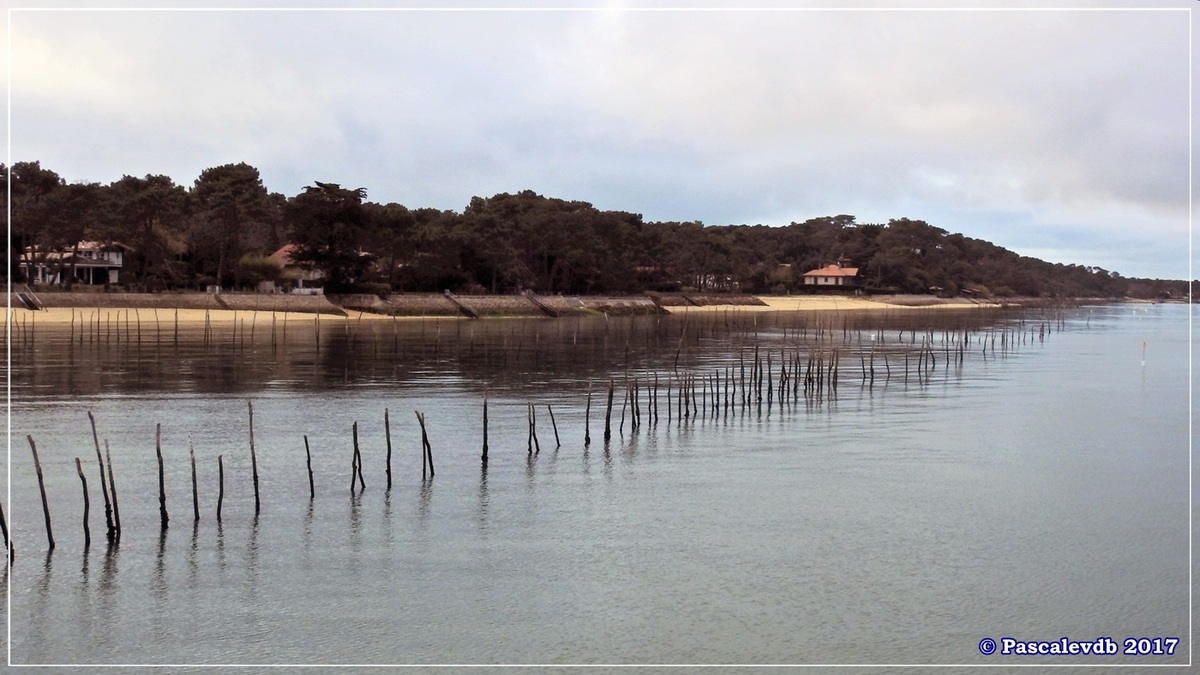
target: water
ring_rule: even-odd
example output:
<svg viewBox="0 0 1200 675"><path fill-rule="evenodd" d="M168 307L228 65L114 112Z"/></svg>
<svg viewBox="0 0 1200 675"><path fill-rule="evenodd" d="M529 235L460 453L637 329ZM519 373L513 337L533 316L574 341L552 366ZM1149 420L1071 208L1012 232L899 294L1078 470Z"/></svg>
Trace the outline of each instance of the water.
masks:
<svg viewBox="0 0 1200 675"><path fill-rule="evenodd" d="M99 340L42 328L14 341L11 495L4 504L16 546L16 561L4 582L11 599L11 655L13 664L849 664L1178 663L1188 662L1189 390L1187 306L1119 305L1049 312L657 318L323 325L319 349L310 326L293 322L286 342L259 323L254 337L227 331L207 341L195 332ZM823 349L840 348L839 389L770 406L754 404L667 423L665 386L672 373L734 372L759 348L803 355L814 351L820 329ZM1181 639L1174 656L1023 657L980 654L982 637L1042 640L1172 636ZM112 450L123 532L119 548L107 553L88 410ZM617 431L625 374L660 378L660 421ZM35 437L44 465L57 549L48 556L37 486L25 433ZM154 431L161 422L170 528L160 537ZM83 460L91 496L92 547L83 549L77 455ZM437 477L423 482L416 409L426 413ZM246 400L252 400L262 511L255 519ZM366 490L350 493L353 422L358 421ZM934 329L935 366L918 376L919 323ZM612 442L602 443L604 403L609 378L617 379ZM385 489L383 408L390 414L394 484ZM198 461L201 521L192 519L189 442ZM483 387L489 394L489 464L480 470ZM529 461L527 404L535 401L540 454ZM226 469L222 523L215 522L217 454ZM940 340L972 331L960 363ZM302 437L310 441L317 496L310 501ZM877 353L873 386L860 376L873 344ZM591 447L583 445L584 409L591 388ZM552 405L563 446L556 449L546 404Z"/></svg>

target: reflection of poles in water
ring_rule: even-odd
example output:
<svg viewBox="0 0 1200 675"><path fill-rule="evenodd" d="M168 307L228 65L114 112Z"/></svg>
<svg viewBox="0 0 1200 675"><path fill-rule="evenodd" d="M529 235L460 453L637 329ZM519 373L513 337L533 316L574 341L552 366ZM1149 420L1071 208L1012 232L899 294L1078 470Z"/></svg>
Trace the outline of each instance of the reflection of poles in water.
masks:
<svg viewBox="0 0 1200 675"><path fill-rule="evenodd" d="M49 551L53 551L55 547L55 543L52 532L52 526L50 512L44 484L43 474L39 459L35 442L31 435L27 435L27 439L30 445L40 490L48 542Z"/></svg>
<svg viewBox="0 0 1200 675"><path fill-rule="evenodd" d="M89 524L90 502L87 487L87 481L82 469L80 459L76 456L75 461L77 469L77 473L81 481L83 497L83 527L85 538L85 550L90 549L90 529Z"/></svg>

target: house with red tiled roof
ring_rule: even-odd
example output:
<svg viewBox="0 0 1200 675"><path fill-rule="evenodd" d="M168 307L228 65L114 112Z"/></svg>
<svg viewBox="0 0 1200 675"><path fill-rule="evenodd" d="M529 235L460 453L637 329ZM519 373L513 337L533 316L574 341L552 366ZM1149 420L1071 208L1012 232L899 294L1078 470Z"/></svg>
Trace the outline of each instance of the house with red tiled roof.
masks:
<svg viewBox="0 0 1200 675"><path fill-rule="evenodd" d="M297 265L291 256L297 246L288 243L270 255L269 258L279 264L281 269L280 278L285 281L295 282L293 293L304 293L311 294L320 292L319 286L324 276L320 270L309 270Z"/></svg>
<svg viewBox="0 0 1200 675"><path fill-rule="evenodd" d="M859 268L845 266L842 260L835 264L831 264L802 274L805 286L849 287L858 285L858 276Z"/></svg>

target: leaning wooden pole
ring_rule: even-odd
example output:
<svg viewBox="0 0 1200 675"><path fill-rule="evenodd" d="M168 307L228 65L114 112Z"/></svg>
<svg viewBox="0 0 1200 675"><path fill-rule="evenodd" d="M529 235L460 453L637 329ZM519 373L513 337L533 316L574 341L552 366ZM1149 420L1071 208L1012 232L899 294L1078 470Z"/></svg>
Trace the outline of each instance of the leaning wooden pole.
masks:
<svg viewBox="0 0 1200 675"><path fill-rule="evenodd" d="M119 514L119 504L112 460L108 442L106 438L105 445L105 459L107 467L109 491L111 495L113 511L113 518L115 530L114 542L119 541L121 530L121 526Z"/></svg>
<svg viewBox="0 0 1200 675"><path fill-rule="evenodd" d="M311 456L308 439L307 435L304 435L304 439L306 454L306 459L310 490L310 500L315 498L315 486L311 461Z"/></svg>
<svg viewBox="0 0 1200 675"><path fill-rule="evenodd" d="M423 480L426 477L425 468L428 467L428 477L433 478L435 474L430 443L429 444L426 428L424 414L418 411L414 411L421 427L423 452Z"/></svg>
<svg viewBox="0 0 1200 675"><path fill-rule="evenodd" d="M199 522L200 518L200 513L198 501L198 491L196 461L195 459L194 446L189 442L189 450L191 469L194 515L194 522Z"/></svg>
<svg viewBox="0 0 1200 675"><path fill-rule="evenodd" d="M2 503L0 503L0 529L3 533L5 548L9 551L8 559L11 564L15 557L15 546L10 542L9 537L8 530L3 510Z"/></svg>
<svg viewBox="0 0 1200 675"><path fill-rule="evenodd" d="M8 530L2 506L2 502L0 502L0 532L2 532L6 549L10 549Z"/></svg>
<svg viewBox="0 0 1200 675"><path fill-rule="evenodd" d="M110 542L115 536L115 528L112 515L112 508L107 487L105 481L104 463L101 455L100 446L94 417L90 409L87 414L90 421L99 468L100 481L105 507L105 514L107 530L106 533L107 538Z"/></svg>
<svg viewBox="0 0 1200 675"><path fill-rule="evenodd" d="M223 455L218 455L218 495L216 511L216 517L218 524L222 522L222 511L224 488Z"/></svg>
<svg viewBox="0 0 1200 675"><path fill-rule="evenodd" d="M249 433L250 451L252 463L252 473L255 501L255 515L257 516L260 511L259 486L259 478L257 470L256 454L255 450L253 426L253 412L252 401L248 400L249 428Z"/></svg>
<svg viewBox="0 0 1200 675"><path fill-rule="evenodd" d="M556 444L556 448L561 447L561 444L554 415L551 406L547 404L548 413L549 413L552 424L552 428L554 433Z"/></svg>
<svg viewBox="0 0 1200 675"><path fill-rule="evenodd" d="M83 509L83 526L85 541L85 550L89 548L91 543L89 522L90 502L87 487L86 477L83 472L80 460L77 456L75 460L78 475L81 481L82 487L84 508Z"/></svg>
<svg viewBox="0 0 1200 675"><path fill-rule="evenodd" d="M168 530L169 518L166 506L165 483L165 476L164 465L161 450L161 424L156 424L156 455L158 464L159 490L160 521L162 530Z"/></svg>
<svg viewBox="0 0 1200 675"><path fill-rule="evenodd" d="M33 458L41 496L49 549L51 552L55 547L55 543L52 532L52 527L50 511L48 505L47 495L45 490L42 470L38 456L35 442L31 435L27 435L27 439L30 445Z"/></svg>
<svg viewBox="0 0 1200 675"><path fill-rule="evenodd" d="M384 418L385 426L386 458L386 471L387 489L392 488L392 472L391 468L392 448L390 436L390 429L389 410L385 408Z"/></svg>

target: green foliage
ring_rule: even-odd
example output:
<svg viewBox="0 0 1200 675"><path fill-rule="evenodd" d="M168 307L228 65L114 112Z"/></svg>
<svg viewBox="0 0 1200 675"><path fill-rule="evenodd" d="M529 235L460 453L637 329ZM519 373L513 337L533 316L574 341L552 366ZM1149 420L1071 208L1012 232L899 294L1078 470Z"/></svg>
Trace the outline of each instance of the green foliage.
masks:
<svg viewBox="0 0 1200 675"><path fill-rule="evenodd" d="M390 290L512 293L528 289L547 294L625 293L674 290L764 292L804 291L802 273L843 259L860 270L858 284L868 292L963 294L985 297L1179 297L1188 291L1185 281L1131 280L1101 268L1056 264L1021 256L992 244L903 217L884 224L862 223L846 214L816 218L782 227L736 225L706 226L699 222L644 222L640 214L596 209L591 203L545 197L531 191L472 198L462 212L366 202L366 189L346 189L332 183L315 183L290 199L266 192L257 169L241 162L203 170L189 192L165 176L125 177L109 185L69 184L37 162L20 162L11 167L12 242L14 249L63 250L86 238L120 242L132 247L121 279L146 287L191 286L210 278L242 286L279 276L278 266L263 257L286 243L294 244L293 260L303 268L322 271L329 292L367 288L383 296Z"/></svg>
<svg viewBox="0 0 1200 675"><path fill-rule="evenodd" d="M326 291L345 292L370 268L372 257L363 250L368 228L367 212L362 203L366 195L366 188L346 189L336 184L316 182L290 201L286 214L295 248L291 258L303 268L319 270L324 274Z"/></svg>
<svg viewBox="0 0 1200 675"><path fill-rule="evenodd" d="M272 250L279 245L273 236L273 221L277 216L257 169L244 163L224 165L204 170L194 183L191 193L193 208L187 229L187 238L193 264L198 273L214 275L218 279L224 279L232 261L237 260L248 252ZM242 277L242 264L233 265L233 286L258 283Z"/></svg>
<svg viewBox="0 0 1200 675"><path fill-rule="evenodd" d="M249 286L253 286L263 281L275 281L279 279L282 267L277 261L266 256L251 254L246 254L239 259L235 269L238 271L240 282Z"/></svg>

